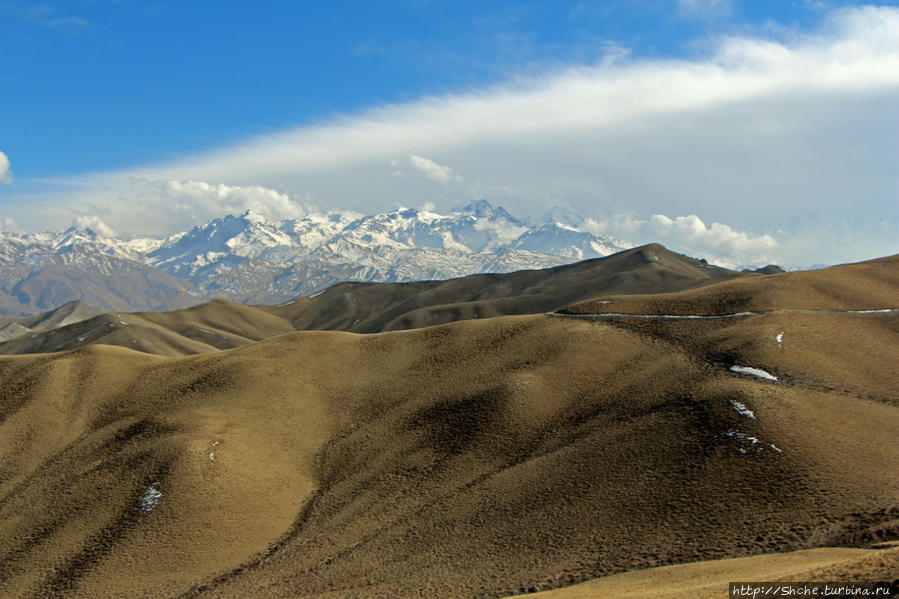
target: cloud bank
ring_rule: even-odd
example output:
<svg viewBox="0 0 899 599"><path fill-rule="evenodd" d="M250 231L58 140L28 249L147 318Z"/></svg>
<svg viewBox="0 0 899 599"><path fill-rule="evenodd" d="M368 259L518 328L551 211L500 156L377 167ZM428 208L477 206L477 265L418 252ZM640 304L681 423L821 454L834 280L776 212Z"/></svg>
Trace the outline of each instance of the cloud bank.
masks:
<svg viewBox="0 0 899 599"><path fill-rule="evenodd" d="M592 65L570 66L486 88L385 106L252 139L222 149L119 172L93 174L64 181L81 189L62 198L44 198L45 214L58 214L60 201L71 211L100 215L118 230L142 234L171 233L192 218L249 208L280 215L296 214L306 202L370 213L401 203L416 205L428 201L441 210L474 197L484 197L517 213L537 214L558 203L602 223L617 214L644 223L639 230L691 242L684 250L721 246L734 254L769 251L783 261L844 261L895 252L895 235L867 235L871 224L897 218L899 143L899 9L868 6L835 11L818 32L730 37L715 40L707 54L690 60L617 58ZM821 223L849 241L837 247L821 237ZM410 156L404 166L423 176L396 176L398 156ZM711 10L729 6L727 2L683 2ZM27 226L25 213L13 215ZM689 216L654 218L659 214Z"/></svg>
<svg viewBox="0 0 899 599"><path fill-rule="evenodd" d="M600 222L589 218L583 226L586 230L598 234L607 234L623 236L637 243L660 242L675 250L686 250L713 258L716 264L731 267L752 264L760 265L772 262L774 253L780 244L769 234L753 235L733 229L730 225L714 222L708 225L696 215L677 216L673 218L660 214L654 214L643 220L621 215Z"/></svg>

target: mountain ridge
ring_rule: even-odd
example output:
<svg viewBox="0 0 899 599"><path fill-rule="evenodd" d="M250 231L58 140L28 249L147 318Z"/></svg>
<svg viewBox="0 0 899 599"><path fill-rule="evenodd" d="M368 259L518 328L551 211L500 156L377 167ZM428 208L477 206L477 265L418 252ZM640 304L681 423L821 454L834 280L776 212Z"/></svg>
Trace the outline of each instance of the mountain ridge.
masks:
<svg viewBox="0 0 899 599"><path fill-rule="evenodd" d="M78 298L112 311L177 309L219 297L245 303L277 303L297 296L314 293L344 280L379 282L446 279L482 272L504 272L561 265L579 260L604 256L632 246L627 242L577 229L571 224L581 217L563 210L551 211L539 222L531 225L485 200L473 200L442 215L426 209L402 208L366 216L350 212L311 212L300 218L270 221L249 209L239 216L227 215L163 239L116 239L99 227L73 226L60 233L0 234L0 314L30 315ZM76 290L78 280L86 281L84 292ZM145 288L148 281L160 292Z"/></svg>

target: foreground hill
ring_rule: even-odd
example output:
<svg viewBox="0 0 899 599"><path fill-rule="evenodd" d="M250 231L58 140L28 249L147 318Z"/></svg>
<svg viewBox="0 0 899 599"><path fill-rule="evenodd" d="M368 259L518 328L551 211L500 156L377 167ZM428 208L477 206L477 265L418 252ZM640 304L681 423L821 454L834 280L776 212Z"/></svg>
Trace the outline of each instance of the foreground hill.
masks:
<svg viewBox="0 0 899 599"><path fill-rule="evenodd" d="M25 336L0 344L0 353L10 354L60 351L97 343L122 346L163 355L189 354L235 347L295 330L339 330L366 333L417 328L462 320L505 315L546 313L601 294L646 293L681 290L738 277L753 276L720 268L670 251L655 243L606 257L548 269L476 275L451 280L385 284L341 283L323 292L275 306L248 306L220 300L181 311L148 313L108 314L33 337Z"/></svg>
<svg viewBox="0 0 899 599"><path fill-rule="evenodd" d="M803 312L779 310L734 318L671 320L563 315L506 316L367 335L333 331L297 331L227 351L172 358L98 344L61 354L0 357L0 594L17 597L497 597L558 588L592 578L690 562L694 573L739 566L695 562L831 547L867 547L865 555L829 550L831 558L789 558L841 578L899 577L894 549L873 549L899 538L899 447L896 443L899 331L896 312L847 313L878 307L885 284L897 292L895 258L819 271ZM790 288L792 273L747 280L750 296ZM659 313L673 312L680 296L658 299ZM718 305L695 303L696 314L716 314ZM704 286L691 294L720 297ZM745 284L739 279L718 284L724 289ZM753 571L768 575L771 559ZM839 311L827 298L840 297Z"/></svg>

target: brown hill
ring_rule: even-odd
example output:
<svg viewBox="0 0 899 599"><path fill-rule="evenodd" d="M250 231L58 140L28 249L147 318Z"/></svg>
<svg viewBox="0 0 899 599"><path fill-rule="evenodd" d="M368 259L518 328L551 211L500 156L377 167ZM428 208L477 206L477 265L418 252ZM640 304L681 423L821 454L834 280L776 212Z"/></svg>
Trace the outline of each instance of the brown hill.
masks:
<svg viewBox="0 0 899 599"><path fill-rule="evenodd" d="M812 272L756 277L749 293L789 296L790 278L818 290L801 309L714 320L663 320L542 315L501 317L369 335L330 331L299 331L227 351L171 359L99 344L63 354L0 357L0 594L18 597L496 597L559 587L601 576L669 565L834 546L870 546L899 538L899 410L897 406L899 331L896 313L847 314L833 309L871 309L891 283L896 262L891 260ZM840 578L870 574L899 577L895 554L871 552L854 565L835 560L814 562ZM765 369L779 378L775 381L729 370L732 365ZM165 329L192 325L195 318L172 313ZM667 313L682 304L676 293L656 306ZM695 300L699 315L715 313L720 304Z"/></svg>
<svg viewBox="0 0 899 599"><path fill-rule="evenodd" d="M751 311L802 310L873 310L897 307L899 300L896 291L899 286L899 254L892 256L817 270L775 274L759 277L747 277L709 285L703 288L650 294L632 293L619 297L614 292L601 294L589 300L568 307L566 311L573 313L596 313L613 312L684 315L691 314L724 314Z"/></svg>
<svg viewBox="0 0 899 599"><path fill-rule="evenodd" d="M719 599L728 597L729 582L806 582L891 581L890 575L899 559L899 544L880 544L875 549L847 548L834 548L803 550L780 554L772 554L659 567L613 575L558 589L528 595L528 599L603 599L611 597L618 599Z"/></svg>
<svg viewBox="0 0 899 599"><path fill-rule="evenodd" d="M0 341L5 341L28 334L45 332L71 324L83 321L106 312L100 308L80 301L72 301L64 304L55 309L32 316L20 317L0 317Z"/></svg>
<svg viewBox="0 0 899 599"><path fill-rule="evenodd" d="M549 269L499 274L475 275L452 280L409 283L340 283L323 292L275 306L249 306L218 300L186 310L160 313L117 313L62 329L0 345L0 355L68 350L94 343L117 345L165 355L187 354L235 347L294 330L339 330L368 333L424 327L462 320L505 315L546 313L604 293L655 293L687 289L715 282L748 276L672 252L655 243L607 257Z"/></svg>

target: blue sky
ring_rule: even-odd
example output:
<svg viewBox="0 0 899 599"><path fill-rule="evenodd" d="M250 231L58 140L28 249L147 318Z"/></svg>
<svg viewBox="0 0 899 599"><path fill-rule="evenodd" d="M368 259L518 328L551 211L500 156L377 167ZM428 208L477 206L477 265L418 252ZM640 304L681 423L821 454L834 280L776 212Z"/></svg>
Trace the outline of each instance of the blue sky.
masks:
<svg viewBox="0 0 899 599"><path fill-rule="evenodd" d="M291 216L311 205L374 212L402 205L448 207L468 197L483 196L516 212L534 215L554 204L571 207L605 228L638 237L667 231L650 225L653 216L698 217L710 231L714 222L755 240L769 235L776 244L756 243L756 255L800 262L822 230L839 239L869 238L830 260L854 259L889 249L897 231L896 132L897 81L888 74L897 49L889 43L899 17L897 2L863 3L819 1L670 0L521 2L244 2L94 0L45 2L0 1L0 148L10 163L0 194L2 228L32 230L62 226L80 216L102 219L123 235L164 235L214 215L215 210L251 206L279 196L268 209L273 217ZM851 218L840 216L838 206L850 190L863 196ZM756 181L764 197L753 210L746 186ZM689 250L689 222L676 241ZM178 218L150 217L171 206ZM504 118L524 104L518 123ZM797 70L797 77L781 73L780 63ZM195 194L230 198L216 204ZM856 71L833 75L840 64ZM568 111L578 118L557 120ZM863 57L852 48L865 44Z"/></svg>
<svg viewBox="0 0 899 599"><path fill-rule="evenodd" d="M453 1L364 2L94 1L43 2L0 1L0 52L7 58L0 69L0 140L14 157L19 177L41 177L126 166L158 160L388 102L409 101L422 95L457 92L568 64L593 63L617 47L626 47L636 56L689 56L701 51L701 41L710 35L776 27L796 29L814 26L827 13L814 3L786 0L771 2L696 2L693 10L683 3L660 1L459 2Z"/></svg>

